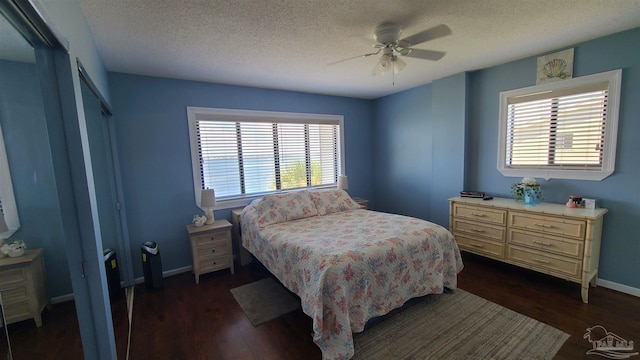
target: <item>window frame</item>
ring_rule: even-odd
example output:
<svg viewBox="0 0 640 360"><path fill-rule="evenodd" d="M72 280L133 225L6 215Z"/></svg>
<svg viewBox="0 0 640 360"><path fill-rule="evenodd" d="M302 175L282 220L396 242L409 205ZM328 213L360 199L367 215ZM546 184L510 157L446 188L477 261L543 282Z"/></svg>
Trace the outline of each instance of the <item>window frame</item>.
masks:
<svg viewBox="0 0 640 360"><path fill-rule="evenodd" d="M497 170L505 176L520 177L539 177L547 180L552 178L559 179L589 180L600 181L612 174L615 168L621 82L622 78L622 70L618 69L601 73L544 84L500 92L499 97L499 125L497 163ZM525 168L512 168L506 165L507 148L508 108L510 98L519 97L553 91L561 91L605 82L608 83L607 111L605 123L603 157L601 170L553 169Z"/></svg>
<svg viewBox="0 0 640 360"><path fill-rule="evenodd" d="M338 138L340 151L339 175L345 173L344 119L343 115L283 112L219 108L193 107L187 107L187 118L188 122L194 192L196 206L200 207L200 201L202 182L200 171L200 163L198 145L197 122L201 118L224 121L236 121L241 122L245 121L264 122L319 124L333 123L338 122L339 130ZM249 195L241 195L216 201L215 210L246 206L251 200L263 196L263 194L253 194ZM264 193L280 193L301 190L300 189L282 190ZM322 185L320 186L313 186L310 188L328 188L334 186Z"/></svg>

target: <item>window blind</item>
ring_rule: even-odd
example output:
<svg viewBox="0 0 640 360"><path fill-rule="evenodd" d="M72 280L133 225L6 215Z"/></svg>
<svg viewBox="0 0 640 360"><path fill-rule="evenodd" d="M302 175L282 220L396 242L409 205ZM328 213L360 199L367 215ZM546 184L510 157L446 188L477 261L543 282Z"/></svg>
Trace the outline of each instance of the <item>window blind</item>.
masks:
<svg viewBox="0 0 640 360"><path fill-rule="evenodd" d="M605 128L607 116L607 82L554 93L550 91L519 97L509 98L507 113L506 166L512 168L602 170Z"/></svg>
<svg viewBox="0 0 640 360"><path fill-rule="evenodd" d="M298 122L291 119L285 119L278 121L246 117L241 122L236 117L226 121L219 116L199 116L195 119L197 136L201 183L202 189L209 188L215 189L217 199L264 193L274 191L335 184L340 166L340 145L339 138L340 130L338 121L323 121L318 124L303 118Z"/></svg>

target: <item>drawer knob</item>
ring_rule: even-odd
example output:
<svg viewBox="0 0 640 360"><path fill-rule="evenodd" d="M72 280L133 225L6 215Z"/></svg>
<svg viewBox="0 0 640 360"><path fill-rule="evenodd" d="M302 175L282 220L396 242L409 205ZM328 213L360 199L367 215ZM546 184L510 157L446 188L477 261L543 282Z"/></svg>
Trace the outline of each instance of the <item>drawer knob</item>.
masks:
<svg viewBox="0 0 640 360"><path fill-rule="evenodd" d="M552 228L552 225L547 224L535 223L533 224L536 226L547 228Z"/></svg>
<svg viewBox="0 0 640 360"><path fill-rule="evenodd" d="M478 248L483 248L483 245L474 243L470 243L470 245L471 245Z"/></svg>
<svg viewBox="0 0 640 360"><path fill-rule="evenodd" d="M532 260L540 263L548 264L551 263L547 260L535 258L532 258Z"/></svg>
<svg viewBox="0 0 640 360"><path fill-rule="evenodd" d="M472 216L482 217L486 216L484 214L480 213L471 213Z"/></svg>
<svg viewBox="0 0 640 360"><path fill-rule="evenodd" d="M212 249L212 253L215 253L216 250L214 249Z"/></svg>
<svg viewBox="0 0 640 360"><path fill-rule="evenodd" d="M486 230L472 228L472 231L480 233L484 233L485 231Z"/></svg>
<svg viewBox="0 0 640 360"><path fill-rule="evenodd" d="M552 244L550 243L537 240L534 240L533 243L546 246L551 246Z"/></svg>

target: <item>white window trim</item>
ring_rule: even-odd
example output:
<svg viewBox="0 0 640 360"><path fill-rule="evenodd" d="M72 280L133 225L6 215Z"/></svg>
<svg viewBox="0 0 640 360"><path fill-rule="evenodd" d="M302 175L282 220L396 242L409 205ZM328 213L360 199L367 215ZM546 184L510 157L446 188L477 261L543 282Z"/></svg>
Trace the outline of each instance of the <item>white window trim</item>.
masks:
<svg viewBox="0 0 640 360"><path fill-rule="evenodd" d="M289 121L297 123L303 122L314 123L333 123L338 120L340 128L340 157L341 161L340 168L341 174L345 174L344 118L342 115L263 111L219 108L187 107L187 113L191 153L194 193L196 206L200 207L201 187L200 168L197 141L197 135L196 120L206 119L215 120L228 121L236 119L239 121L245 121L249 119L253 121L276 122L285 122ZM251 200L261 197L263 195L252 195L240 196L228 199L216 201L215 210L227 209L245 206L249 204ZM319 186L316 188L327 188L332 186ZM287 192L286 189L280 192Z"/></svg>
<svg viewBox="0 0 640 360"><path fill-rule="evenodd" d="M615 169L616 147L617 138L621 81L622 77L621 69L575 78L539 85L500 92L499 115L499 130L498 147L497 168L504 176L521 177L537 177L547 179L559 179L594 180L600 181L612 174ZM604 82L608 82L607 116L605 124L605 146L603 150L603 157L602 170L596 171L581 170L523 169L510 168L506 166L507 117L508 98L549 91L556 91L560 89Z"/></svg>

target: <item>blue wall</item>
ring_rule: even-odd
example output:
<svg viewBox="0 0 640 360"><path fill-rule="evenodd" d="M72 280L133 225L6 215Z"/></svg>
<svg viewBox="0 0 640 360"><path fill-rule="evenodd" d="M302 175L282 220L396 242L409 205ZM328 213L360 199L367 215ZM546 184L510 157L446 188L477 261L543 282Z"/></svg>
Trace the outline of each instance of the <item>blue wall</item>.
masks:
<svg viewBox="0 0 640 360"><path fill-rule="evenodd" d="M202 212L195 206L186 107L192 106L344 115L346 173L349 177L349 193L353 196L368 198L373 202L372 165L372 114L370 101L347 98L178 80L114 73L109 73L109 80L120 162L127 209L127 219L133 255L140 254L140 244L146 241L157 241L160 247L164 271L191 265L190 248L185 226L191 222L193 215ZM141 262L135 257L134 268L137 277L142 276ZM230 210L216 211L216 218L230 218Z"/></svg>
<svg viewBox="0 0 640 360"><path fill-rule="evenodd" d="M374 102L376 157L374 169L376 176L375 191L379 209L416 216L440 223L447 222L443 216L449 209L437 199L455 196L461 188L483 191L496 196L510 197L510 185L520 178L505 177L497 171L498 104L500 91L535 85L536 56L473 72L469 75L458 74L421 87L379 99ZM599 278L640 289L640 237L633 226L640 218L640 162L638 163L640 123L637 119L640 108L640 30L636 29L575 45L574 77L623 68L623 76L617 151L616 172L603 181L541 180L544 200L563 204L570 194L578 193L586 197L598 199L598 205L609 209L604 221ZM442 176L442 171L448 171L449 179ZM460 148L452 153L452 144ZM462 182L458 174L464 174Z"/></svg>
<svg viewBox="0 0 640 360"><path fill-rule="evenodd" d="M432 133L431 110L432 83L378 99L373 102L374 114L374 171L375 177L376 210L429 219L431 214L430 206L432 178Z"/></svg>

